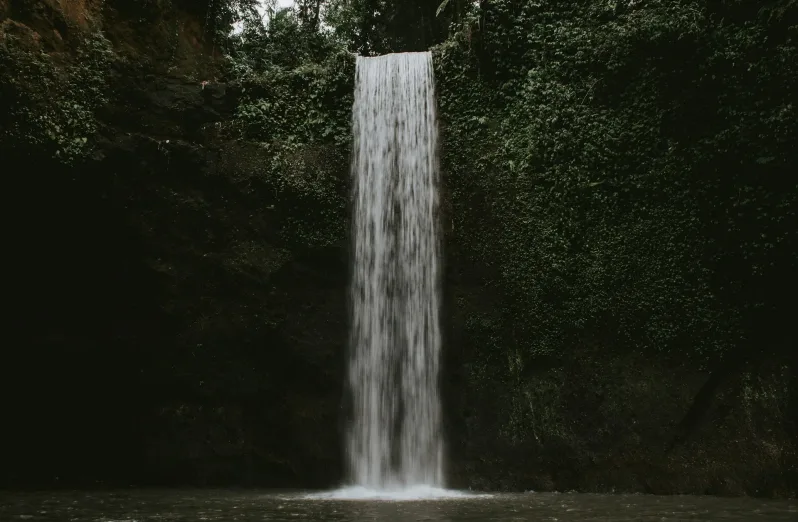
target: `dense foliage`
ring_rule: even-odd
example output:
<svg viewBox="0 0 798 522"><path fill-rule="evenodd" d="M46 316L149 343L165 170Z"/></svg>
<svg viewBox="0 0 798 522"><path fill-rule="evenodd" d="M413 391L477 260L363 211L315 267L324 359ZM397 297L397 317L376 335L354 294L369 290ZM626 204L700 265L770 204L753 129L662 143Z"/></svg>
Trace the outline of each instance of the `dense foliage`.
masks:
<svg viewBox="0 0 798 522"><path fill-rule="evenodd" d="M231 48L229 75L242 87L235 120L229 124L234 138L256 143L270 158L262 167L261 179L276 195L279 209L290 223L285 232L296 243L307 247L340 244L345 240L348 162L354 57L338 45L332 37L308 26L307 16L290 8L272 12L265 26L257 20L246 19L241 33L234 36Z"/></svg>
<svg viewBox="0 0 798 522"><path fill-rule="evenodd" d="M499 345L516 347L518 360L539 354L562 353L583 338L600 336L619 348L672 350L703 361L745 343L748 349L781 350L777 328L784 332L792 305L780 296L795 288L796 246L793 226L798 200L798 186L790 173L797 161L793 143L798 136L794 100L798 81L795 27L771 10L751 11L750 6L731 1L713 9L701 2L563 3L554 7L532 2L493 1L483 10L478 43L473 41L474 26L467 28L436 51L446 142L459 144L444 150L452 194L455 236L479 262L495 267L501 287L511 298L492 329L515 332L512 343L502 336ZM465 156L458 150L479 151Z"/></svg>
<svg viewBox="0 0 798 522"><path fill-rule="evenodd" d="M766 359L797 367L790 323L796 309L789 296L796 292L798 184L794 176L798 133L795 102L798 91L798 6L793 2L573 2L551 3L496 0L483 3L476 19L435 50L444 136L443 154L452 205L452 238L466 279L472 263L483 275L483 293L500 295L494 308L479 305L484 295L458 294L458 305L465 311L468 334L477 350L469 369L471 381L483 389L502 387L514 400L501 406L509 441L546 431L552 440L578 447L566 409L565 393L613 394L612 404L631 403L641 392L628 388L609 393L603 384L574 385L554 375L542 380L532 375L544 369L588 362L593 346L610 359L632 353L704 367L713 372L677 427L688 434L704 413L720 382L739 371L753 371ZM781 376L761 393L787 409L790 395ZM619 436L608 415L593 430ZM613 374L623 372L606 364L593 369ZM658 381L644 380L639 385L649 387Z"/></svg>
<svg viewBox="0 0 798 522"><path fill-rule="evenodd" d="M33 150L38 154L53 155L68 164L82 158L90 151L90 142L97 130L96 112L107 100L106 77L114 57L108 41L99 33L82 41L79 45L74 62L62 63L56 58L37 50L31 35L9 31L0 35L0 68L4 71L16 71L19 73L0 77L0 98L3 102L0 111L0 143Z"/></svg>

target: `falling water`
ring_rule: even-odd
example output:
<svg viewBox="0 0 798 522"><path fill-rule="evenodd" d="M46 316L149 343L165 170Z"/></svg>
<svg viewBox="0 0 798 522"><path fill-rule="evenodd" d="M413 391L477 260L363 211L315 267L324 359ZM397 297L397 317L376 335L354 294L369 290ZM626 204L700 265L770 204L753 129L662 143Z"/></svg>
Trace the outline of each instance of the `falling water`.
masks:
<svg viewBox="0 0 798 522"><path fill-rule="evenodd" d="M353 115L354 141L352 168L354 179L354 270L351 288L353 310L349 375L354 411L347 440L351 478L355 485L376 489L404 488L421 485L440 487L443 482L441 414L438 383L441 337L439 324L441 252L437 219L437 131L433 73L430 53L402 53L370 58L358 57Z"/></svg>

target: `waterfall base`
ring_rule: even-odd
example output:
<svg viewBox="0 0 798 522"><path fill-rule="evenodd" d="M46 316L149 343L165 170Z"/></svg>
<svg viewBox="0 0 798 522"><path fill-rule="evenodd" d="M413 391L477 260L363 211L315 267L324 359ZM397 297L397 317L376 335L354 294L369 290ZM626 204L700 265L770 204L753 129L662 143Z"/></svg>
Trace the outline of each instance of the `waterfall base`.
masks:
<svg viewBox="0 0 798 522"><path fill-rule="evenodd" d="M373 500L396 501L441 500L450 499L483 498L492 496L485 494L473 494L469 492L447 489L425 485L415 485L401 488L372 489L361 486L349 486L336 490L308 495L304 498L311 499L350 500Z"/></svg>

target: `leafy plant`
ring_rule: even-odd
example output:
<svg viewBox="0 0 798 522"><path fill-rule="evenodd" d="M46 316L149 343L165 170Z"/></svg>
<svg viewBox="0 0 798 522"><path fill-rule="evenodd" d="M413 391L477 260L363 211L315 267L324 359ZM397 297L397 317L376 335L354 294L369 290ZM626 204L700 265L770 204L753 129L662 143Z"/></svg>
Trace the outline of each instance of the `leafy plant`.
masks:
<svg viewBox="0 0 798 522"><path fill-rule="evenodd" d="M74 63L58 63L54 57L26 44L23 38L12 34L6 34L0 48L0 64L11 73L0 79L0 91L8 102L0 121L6 122L1 131L3 141L16 147L28 147L50 154L66 163L75 163L92 151L94 136L97 130L96 112L107 100L107 74L114 57L110 44L100 32L82 40Z"/></svg>

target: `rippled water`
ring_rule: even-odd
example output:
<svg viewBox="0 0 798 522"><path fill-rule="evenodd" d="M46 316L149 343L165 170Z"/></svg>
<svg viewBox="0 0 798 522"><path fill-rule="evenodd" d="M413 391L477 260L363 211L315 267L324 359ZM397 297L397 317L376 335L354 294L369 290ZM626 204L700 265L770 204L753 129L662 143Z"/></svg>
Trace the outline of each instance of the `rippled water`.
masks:
<svg viewBox="0 0 798 522"><path fill-rule="evenodd" d="M318 493L199 490L183 491L138 490L114 492L0 493L0 521L11 522L24 520L35 521L107 522L230 521L340 521L351 522L374 521L561 521L730 521L798 521L798 502L735 498L672 496L560 494L545 493L509 494L409 501L324 499L307 497Z"/></svg>

